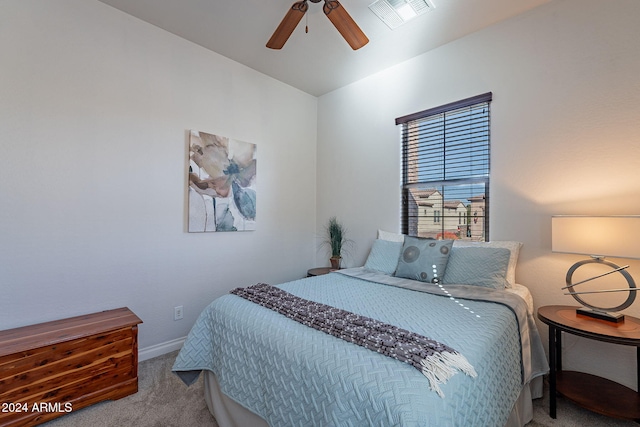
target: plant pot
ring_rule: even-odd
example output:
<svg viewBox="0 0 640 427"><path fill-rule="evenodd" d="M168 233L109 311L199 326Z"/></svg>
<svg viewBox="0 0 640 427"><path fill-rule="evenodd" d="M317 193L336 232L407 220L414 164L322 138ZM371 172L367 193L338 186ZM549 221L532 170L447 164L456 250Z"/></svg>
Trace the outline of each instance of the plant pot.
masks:
<svg viewBox="0 0 640 427"><path fill-rule="evenodd" d="M340 269L341 257L332 257L330 258L331 268L334 269Z"/></svg>

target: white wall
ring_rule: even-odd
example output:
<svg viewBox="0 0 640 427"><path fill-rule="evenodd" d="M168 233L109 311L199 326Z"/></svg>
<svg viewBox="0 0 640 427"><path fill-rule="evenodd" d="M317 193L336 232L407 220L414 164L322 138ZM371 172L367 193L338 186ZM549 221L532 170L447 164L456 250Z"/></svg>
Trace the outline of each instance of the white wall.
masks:
<svg viewBox="0 0 640 427"><path fill-rule="evenodd" d="M555 214L639 214L640 126L640 49L640 3L634 0L617 0L605 6L593 0L558 0L319 98L319 100L95 1L69 0L3 0L0 15L0 314L0 329L129 305L145 322L140 328L140 348L148 348L185 336L199 312L209 301L235 287L258 281L279 282L303 276L309 266L328 264L314 241L331 214L344 221L356 245L346 263L362 265L377 228L397 230L399 222L399 133L393 118L492 90L492 238L524 241L517 278L532 290L537 305L574 303L560 291L567 268L581 257L550 253L550 215ZM258 144L258 231L243 233L193 234L185 233L186 130L212 132ZM566 337L565 366L607 376L635 388L635 350ZM173 322L173 306L184 305L185 320ZM640 262L631 261L631 273L640 278ZM640 303L627 312L640 317Z"/></svg>
<svg viewBox="0 0 640 427"><path fill-rule="evenodd" d="M524 243L517 274L518 281L530 288L537 306L553 304L577 305L575 301L561 292L566 270L581 257L550 252L550 219L552 214L640 214L640 48L640 1L618 0L605 4L595 0L556 0L515 18L483 30L319 98L317 228L320 232L328 217L336 214L350 230L358 248L352 253L351 265L362 265L377 229L399 230L400 171L399 131L394 124L394 118L492 90L491 240L518 240ZM635 349L566 336L564 367L603 375L635 389ZM640 281L640 262L631 260L631 273ZM640 303L636 303L626 313L640 317ZM546 346L547 327L538 323ZM326 263L324 254L318 254L318 263Z"/></svg>
<svg viewBox="0 0 640 427"><path fill-rule="evenodd" d="M0 330L123 306L131 308L144 322L140 327L140 348L150 348L185 336L205 304L233 288L263 281L271 284L303 277L315 261L315 191L317 99L94 0L3 0L0 9L0 282ZM214 133L257 144L258 164L257 232L189 234L186 230L187 131L191 129ZM184 320L173 321L173 306L184 305Z"/></svg>

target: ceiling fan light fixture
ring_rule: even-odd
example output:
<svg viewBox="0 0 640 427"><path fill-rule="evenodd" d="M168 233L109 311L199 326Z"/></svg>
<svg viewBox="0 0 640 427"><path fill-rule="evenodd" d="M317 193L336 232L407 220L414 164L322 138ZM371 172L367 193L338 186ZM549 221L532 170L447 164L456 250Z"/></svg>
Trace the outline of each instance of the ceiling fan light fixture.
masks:
<svg viewBox="0 0 640 427"><path fill-rule="evenodd" d="M369 5L369 9L391 29L395 29L412 19L433 9L434 6L431 0L378 0Z"/></svg>

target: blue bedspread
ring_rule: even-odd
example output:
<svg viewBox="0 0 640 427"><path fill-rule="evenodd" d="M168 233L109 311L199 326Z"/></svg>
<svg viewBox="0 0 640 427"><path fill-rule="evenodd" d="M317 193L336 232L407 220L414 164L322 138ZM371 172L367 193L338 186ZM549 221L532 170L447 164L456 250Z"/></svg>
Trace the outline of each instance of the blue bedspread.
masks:
<svg viewBox="0 0 640 427"><path fill-rule="evenodd" d="M172 368L189 384L202 369L214 372L224 393L263 418L272 426L503 426L522 388L523 373L519 329L513 310L501 304L463 299L456 300L333 273L278 285L283 289L298 296L347 310L407 329L453 347L466 357L478 373L477 379L458 373L441 387L446 397L442 398L430 390L427 378L411 366L305 326L263 307L233 295L226 295L216 300L199 316Z"/></svg>

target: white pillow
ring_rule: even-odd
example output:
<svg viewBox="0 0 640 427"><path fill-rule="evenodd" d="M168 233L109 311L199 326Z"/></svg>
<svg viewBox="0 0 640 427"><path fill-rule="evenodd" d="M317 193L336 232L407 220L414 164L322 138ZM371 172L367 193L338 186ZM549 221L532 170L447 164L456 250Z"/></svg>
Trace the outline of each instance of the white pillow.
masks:
<svg viewBox="0 0 640 427"><path fill-rule="evenodd" d="M388 241L404 243L404 237L406 237L402 234L384 231L379 229L378 232L378 239L382 240L386 240Z"/></svg>
<svg viewBox="0 0 640 427"><path fill-rule="evenodd" d="M510 251L510 255L506 278L510 288L516 283L515 278L515 274L519 253L522 243L515 241L502 241L480 242L476 242L464 240L454 240L453 247L476 247L480 248L484 247L495 248L505 248Z"/></svg>

